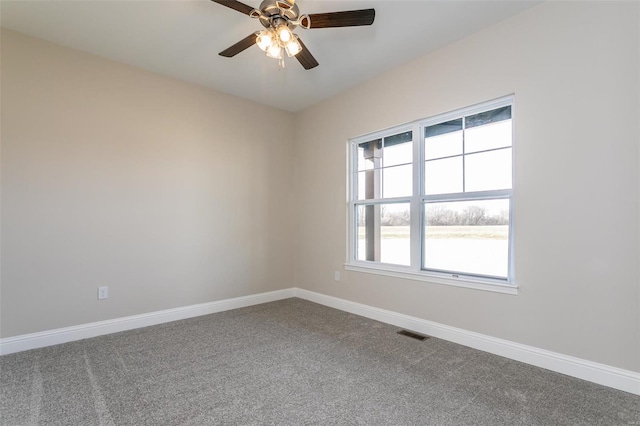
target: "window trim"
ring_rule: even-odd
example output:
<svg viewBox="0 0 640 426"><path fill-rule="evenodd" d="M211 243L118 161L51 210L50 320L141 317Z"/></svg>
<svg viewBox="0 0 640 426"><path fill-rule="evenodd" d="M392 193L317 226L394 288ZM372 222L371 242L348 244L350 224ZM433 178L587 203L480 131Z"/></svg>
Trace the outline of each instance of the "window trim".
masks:
<svg viewBox="0 0 640 426"><path fill-rule="evenodd" d="M519 287L515 284L501 283L491 280L484 280L478 277L469 278L465 276L454 278L449 274L440 274L429 271L416 271L407 267L396 265L358 261L344 264L344 270L386 276L443 285L447 285L506 294L517 295Z"/></svg>
<svg viewBox="0 0 640 426"><path fill-rule="evenodd" d="M347 144L348 180L347 209L348 209L347 258L343 267L347 270L468 288L510 294L518 294L518 287L515 282L514 264L514 172L515 134L513 130L515 126L515 110L514 95L509 95L504 97L462 108L456 110L381 130L349 139ZM425 157L423 135L425 127L469 115L502 107L511 106L512 133L511 156L512 188L505 190L478 191L471 193L424 195L424 167ZM507 198L510 204L509 217L509 243L507 279L436 271L424 269L423 261L422 244L424 220L424 204L448 197L448 201ZM360 200L356 199L358 191L355 175L357 171L357 150L359 144L406 131L413 131L413 192L411 196ZM408 201L412 213L419 212L411 215L410 227L419 231L410 233L411 256L410 261L411 266L407 266L360 260L356 259L357 241L355 208L359 205L368 204L384 204Z"/></svg>

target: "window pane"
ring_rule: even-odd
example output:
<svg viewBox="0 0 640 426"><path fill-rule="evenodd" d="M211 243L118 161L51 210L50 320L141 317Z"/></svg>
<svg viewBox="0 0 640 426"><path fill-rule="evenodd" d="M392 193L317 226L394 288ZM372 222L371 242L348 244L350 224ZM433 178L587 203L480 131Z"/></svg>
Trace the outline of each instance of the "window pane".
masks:
<svg viewBox="0 0 640 426"><path fill-rule="evenodd" d="M465 137L464 141L465 147L465 152L469 153L497 148L508 147L512 145L512 120L504 120L497 122L482 126L474 127L465 130Z"/></svg>
<svg viewBox="0 0 640 426"><path fill-rule="evenodd" d="M505 120L511 119L511 106L507 106L499 108L492 110L483 112L465 117L465 128L468 129L472 127L480 126Z"/></svg>
<svg viewBox="0 0 640 426"><path fill-rule="evenodd" d="M358 172L357 175L358 183L357 181L358 195L359 200L376 198L375 185L376 187L376 177L378 177L380 173L380 170L367 170L369 171Z"/></svg>
<svg viewBox="0 0 640 426"><path fill-rule="evenodd" d="M384 140L384 144L385 148L387 147L412 141L412 131L408 131L400 133L394 135L385 137Z"/></svg>
<svg viewBox="0 0 640 426"><path fill-rule="evenodd" d="M381 198L380 190L381 188L380 182L381 176L381 169L375 169L373 170L368 170L356 173L357 178L358 200Z"/></svg>
<svg viewBox="0 0 640 426"><path fill-rule="evenodd" d="M423 268L431 270L506 278L508 274L509 240L509 200L505 199L431 203L425 204L425 223Z"/></svg>
<svg viewBox="0 0 640 426"><path fill-rule="evenodd" d="M426 127L425 128L425 138L429 138L447 133L454 132L462 130L462 118L453 120Z"/></svg>
<svg viewBox="0 0 640 426"><path fill-rule="evenodd" d="M356 175L357 180L356 184L357 190L357 200L363 200L365 199L366 189L365 185L366 179L366 173L364 172L358 172Z"/></svg>
<svg viewBox="0 0 640 426"><path fill-rule="evenodd" d="M403 164L408 164L412 163L413 155L413 147L411 140L408 142L404 142L391 145L386 145L387 138L385 140L385 146L383 152L383 166L386 167Z"/></svg>
<svg viewBox="0 0 640 426"><path fill-rule="evenodd" d="M357 153L358 157L357 162L358 171L365 170L373 169L375 167L381 167L380 163L382 143L380 139L377 140L361 143L357 146Z"/></svg>
<svg viewBox="0 0 640 426"><path fill-rule="evenodd" d="M381 229L381 253L380 262L385 263L404 265L410 265L410 208L409 203L400 203L381 205L380 217Z"/></svg>
<svg viewBox="0 0 640 426"><path fill-rule="evenodd" d="M411 164L405 165L385 168L382 170L383 184L383 192L382 196L385 198L399 197L406 196L411 196L413 188L412 181L412 172L413 168Z"/></svg>
<svg viewBox="0 0 640 426"><path fill-rule="evenodd" d="M463 134L462 130L457 132L447 133L425 139L425 158L426 160L452 156L462 154L463 150Z"/></svg>
<svg viewBox="0 0 640 426"><path fill-rule="evenodd" d="M511 148L497 150L468 155L465 158L465 188L466 192L490 190L508 189L512 187L512 167Z"/></svg>
<svg viewBox="0 0 640 426"><path fill-rule="evenodd" d="M425 194L428 195L462 192L463 188L462 156L443 159L426 161L425 164Z"/></svg>
<svg viewBox="0 0 640 426"><path fill-rule="evenodd" d="M360 205L356 207L356 224L357 234L356 249L355 258L358 260L374 260L373 256L369 259L367 257L366 230L367 232L367 209L371 207L371 206Z"/></svg>
<svg viewBox="0 0 640 426"><path fill-rule="evenodd" d="M410 210L409 203L397 203L395 204L367 205L360 205L356 207L356 224L357 228L356 259L401 265L410 265Z"/></svg>
<svg viewBox="0 0 640 426"><path fill-rule="evenodd" d="M361 145L357 145L357 169L358 171L363 170L365 170L367 166L367 163L364 158L364 149Z"/></svg>

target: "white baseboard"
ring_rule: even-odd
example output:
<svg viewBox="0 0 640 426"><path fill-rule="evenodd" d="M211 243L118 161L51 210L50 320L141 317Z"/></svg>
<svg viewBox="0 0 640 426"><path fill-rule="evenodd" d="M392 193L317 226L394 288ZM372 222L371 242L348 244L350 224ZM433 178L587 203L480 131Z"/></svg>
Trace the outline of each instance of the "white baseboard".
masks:
<svg viewBox="0 0 640 426"><path fill-rule="evenodd" d="M57 329L0 339L0 355L7 354L59 344L199 316L204 315L295 297L307 300L330 307L470 347L613 388L640 395L640 373L634 372L501 339L366 305L298 288L291 288L281 290L177 308Z"/></svg>
<svg viewBox="0 0 640 426"><path fill-rule="evenodd" d="M234 298L171 309L91 323L0 339L0 355L2 355L64 343L153 325L240 308L279 300L294 297L295 288L281 290Z"/></svg>
<svg viewBox="0 0 640 426"><path fill-rule="evenodd" d="M296 297L396 326L456 343L550 370L631 393L640 395L640 373L622 369L574 357L481 334L406 315L302 289L296 288L294 293Z"/></svg>

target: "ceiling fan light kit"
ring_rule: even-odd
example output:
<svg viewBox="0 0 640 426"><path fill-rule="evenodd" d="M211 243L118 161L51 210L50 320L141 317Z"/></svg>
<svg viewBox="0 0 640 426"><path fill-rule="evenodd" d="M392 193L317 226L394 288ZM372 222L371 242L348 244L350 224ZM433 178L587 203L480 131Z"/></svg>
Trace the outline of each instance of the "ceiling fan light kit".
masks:
<svg viewBox="0 0 640 426"><path fill-rule="evenodd" d="M256 34L256 43L261 50L265 52L267 56L279 60L280 67L284 67L284 61L283 50L286 52L288 57L296 56L302 49L297 36L290 29L286 20L279 18L275 18L271 20L272 26L263 30Z"/></svg>
<svg viewBox="0 0 640 426"><path fill-rule="evenodd" d="M293 30L299 26L305 29L318 28L328 28L371 25L375 18L375 9L370 9L325 13L306 15L301 15L295 0L263 0L258 10L236 0L211 0L217 3L223 5L259 20L265 29L250 35L239 42L219 53L223 57L232 57L255 44L271 58L278 59L280 68L284 68L284 52L290 57L295 57L306 70L319 66L317 62Z"/></svg>

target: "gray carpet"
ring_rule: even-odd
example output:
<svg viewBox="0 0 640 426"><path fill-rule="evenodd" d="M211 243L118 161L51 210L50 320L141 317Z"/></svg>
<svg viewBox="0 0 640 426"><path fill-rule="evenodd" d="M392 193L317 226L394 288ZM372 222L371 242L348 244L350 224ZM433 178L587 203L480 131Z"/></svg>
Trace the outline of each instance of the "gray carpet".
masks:
<svg viewBox="0 0 640 426"><path fill-rule="evenodd" d="M351 424L374 425L591 425L640 424L640 397L558 374L434 338L422 342L396 334L397 328L298 299L290 299L1 357L0 424L5 425L260 425Z"/></svg>

